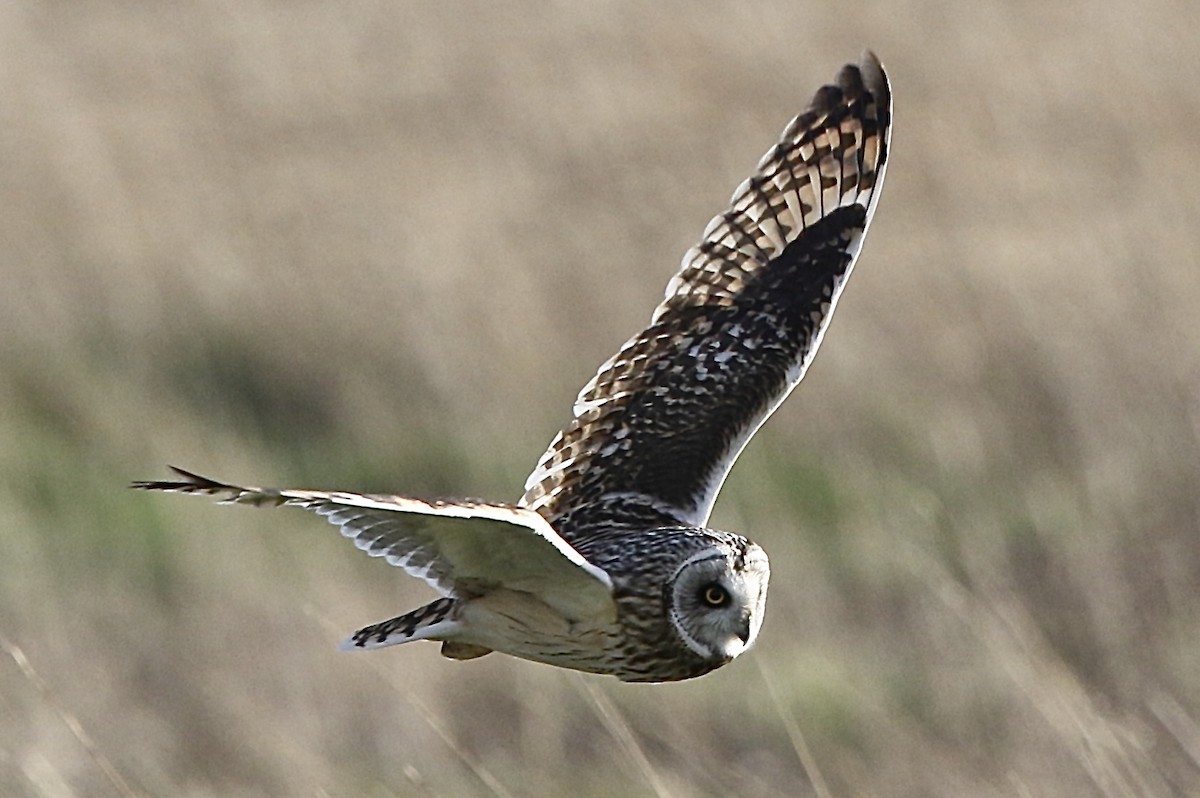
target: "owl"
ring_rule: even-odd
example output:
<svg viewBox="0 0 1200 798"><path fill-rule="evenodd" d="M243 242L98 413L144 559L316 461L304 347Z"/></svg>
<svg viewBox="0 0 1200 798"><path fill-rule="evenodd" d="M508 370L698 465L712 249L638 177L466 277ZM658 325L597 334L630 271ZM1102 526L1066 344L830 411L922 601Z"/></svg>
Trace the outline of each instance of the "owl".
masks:
<svg viewBox="0 0 1200 798"><path fill-rule="evenodd" d="M675 681L701 676L732 661L754 643L763 619L770 570L764 550L743 536L705 527L713 504L730 467L755 431L798 384L816 353L872 218L888 157L891 109L889 85L879 61L869 52L817 92L733 195L729 208L709 222L700 242L687 253L645 329L627 341L578 394L570 421L539 460L517 504L426 500L395 495L247 487L217 481L175 468L175 480L135 482L138 489L213 495L227 503L297 506L323 516L361 549L425 581L442 595L419 609L358 630L342 646L346 649L372 649L420 640L440 641L442 655L463 661L497 651L528 660L638 682Z"/></svg>

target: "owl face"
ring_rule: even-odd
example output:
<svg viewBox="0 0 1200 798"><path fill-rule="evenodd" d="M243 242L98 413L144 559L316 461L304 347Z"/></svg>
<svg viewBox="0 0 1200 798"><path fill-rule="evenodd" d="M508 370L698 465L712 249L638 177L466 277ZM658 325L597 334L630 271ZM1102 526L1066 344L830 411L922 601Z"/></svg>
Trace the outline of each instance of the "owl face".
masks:
<svg viewBox="0 0 1200 798"><path fill-rule="evenodd" d="M673 574L665 589L671 623L686 645L699 656L710 661L728 662L749 648L755 640L763 618L769 575L767 554L756 544L745 542L743 546L713 545L687 558Z"/></svg>

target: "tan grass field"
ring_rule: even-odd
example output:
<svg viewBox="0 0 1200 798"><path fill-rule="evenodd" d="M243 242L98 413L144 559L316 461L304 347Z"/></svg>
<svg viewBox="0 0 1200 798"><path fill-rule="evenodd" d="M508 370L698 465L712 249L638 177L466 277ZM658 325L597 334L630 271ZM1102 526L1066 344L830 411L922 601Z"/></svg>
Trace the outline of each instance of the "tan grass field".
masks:
<svg viewBox="0 0 1200 798"><path fill-rule="evenodd" d="M1200 796L1200 4L1185 2L620 3L503 6L489 3L37 2L0 3L0 791L9 796ZM717 673L679 685L632 686L496 656L455 664L425 643L356 656L334 650L344 633L426 601L428 588L357 552L317 518L127 492L130 479L161 477L168 462L229 480L511 500L593 369L646 320L680 257L814 89L867 46L886 62L896 98L893 155L875 223L822 352L802 386L746 451L717 506L713 524L747 533L770 551L773 574L768 616L755 650Z"/></svg>

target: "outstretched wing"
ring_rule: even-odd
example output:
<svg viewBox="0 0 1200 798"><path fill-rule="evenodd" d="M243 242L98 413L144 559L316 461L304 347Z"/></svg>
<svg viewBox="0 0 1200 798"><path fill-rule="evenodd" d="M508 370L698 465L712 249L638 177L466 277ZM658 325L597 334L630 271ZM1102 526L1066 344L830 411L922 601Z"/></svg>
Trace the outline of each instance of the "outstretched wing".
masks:
<svg viewBox="0 0 1200 798"><path fill-rule="evenodd" d="M711 220L699 244L688 251L646 330L629 340L579 393L572 422L556 437L529 478L520 504L547 517L568 541L592 511L612 513L615 505L648 507L688 524L704 525L726 474L749 438L800 381L816 351L862 243L884 175L890 127L890 91L876 56L867 52L859 65L844 66L835 85L819 89L807 110L785 127L780 142L759 161L757 172L734 191L730 209Z"/></svg>
<svg viewBox="0 0 1200 798"><path fill-rule="evenodd" d="M536 595L569 618L577 619L615 612L611 581L605 571L588 562L553 530L541 515L523 508L472 502L427 501L399 496L250 487L225 484L172 467L179 480L134 482L135 489L224 496L222 503L302 507L325 517L359 548L426 581L445 596L469 597L500 586Z"/></svg>

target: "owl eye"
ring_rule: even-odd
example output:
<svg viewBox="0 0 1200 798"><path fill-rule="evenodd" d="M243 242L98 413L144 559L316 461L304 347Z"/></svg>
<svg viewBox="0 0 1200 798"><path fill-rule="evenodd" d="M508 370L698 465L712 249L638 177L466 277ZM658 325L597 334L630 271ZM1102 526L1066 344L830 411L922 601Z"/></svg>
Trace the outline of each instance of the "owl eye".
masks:
<svg viewBox="0 0 1200 798"><path fill-rule="evenodd" d="M729 595L727 591L719 585L714 584L706 586L702 591L701 596L702 601L707 605L714 608L721 607L728 603L729 599Z"/></svg>

